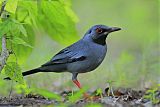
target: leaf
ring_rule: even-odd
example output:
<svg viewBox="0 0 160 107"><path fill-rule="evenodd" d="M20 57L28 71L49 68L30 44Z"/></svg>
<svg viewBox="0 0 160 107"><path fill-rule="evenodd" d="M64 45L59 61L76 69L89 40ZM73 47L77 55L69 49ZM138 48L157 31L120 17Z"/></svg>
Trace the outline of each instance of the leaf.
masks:
<svg viewBox="0 0 160 107"><path fill-rule="evenodd" d="M26 30L28 36L26 37L22 35L16 35L20 38L23 39L26 43L30 45L32 47L30 47L23 45L16 44L14 43L12 47L12 49L16 55L16 56L18 60L18 64L20 64L20 65L25 63L28 58L28 57L31 53L33 49L34 48L30 48L33 47L35 44L35 36L32 26L28 25L29 24L25 24L23 25ZM13 55L14 56L10 55L13 57L9 57L9 59L7 60L11 61L15 60L15 56Z"/></svg>
<svg viewBox="0 0 160 107"><path fill-rule="evenodd" d="M9 20L7 20L1 23L0 24L0 38L5 34L7 34L10 30L11 21Z"/></svg>
<svg viewBox="0 0 160 107"><path fill-rule="evenodd" d="M66 12L66 14L70 17L73 22L77 23L79 20L78 18L71 8L71 1L69 0L68 1L63 1L62 4L64 2L64 8Z"/></svg>
<svg viewBox="0 0 160 107"><path fill-rule="evenodd" d="M22 24L18 24L20 25L18 27L22 34L26 37L27 37L27 33L26 30Z"/></svg>
<svg viewBox="0 0 160 107"><path fill-rule="evenodd" d="M5 5L5 10L14 14L15 14L17 8L18 0L8 0L6 6Z"/></svg>
<svg viewBox="0 0 160 107"><path fill-rule="evenodd" d="M77 92L71 96L69 98L70 103L71 102L75 102L82 97L83 93L88 89L86 88L82 88L84 89L81 89Z"/></svg>
<svg viewBox="0 0 160 107"><path fill-rule="evenodd" d="M102 93L102 89L100 88L96 90L96 95L101 95Z"/></svg>
<svg viewBox="0 0 160 107"><path fill-rule="evenodd" d="M20 2L19 0L19 5L17 9L16 16L18 21L23 22L27 24L31 24L30 25L32 24L29 16L29 12L27 8L25 8L25 6L23 6L21 2L23 1ZM21 7L21 5L22 5L22 6ZM28 6L26 6L26 7L27 7Z"/></svg>
<svg viewBox="0 0 160 107"><path fill-rule="evenodd" d="M30 44L27 43L22 39L18 37L14 37L11 41L12 43L17 44L23 45L28 47L33 48Z"/></svg>
<svg viewBox="0 0 160 107"><path fill-rule="evenodd" d="M63 44L70 44L76 41L78 38L75 27L75 23L71 18L72 16L70 17L68 11L66 13L66 9L64 8L65 4L64 1L42 1L38 8L39 10L38 18L38 22L40 25L49 36L53 39ZM51 14L48 14L49 13Z"/></svg>
<svg viewBox="0 0 160 107"><path fill-rule="evenodd" d="M17 33L21 32L20 31L18 28L19 23L20 24L17 20L17 22L13 19L8 19L6 20L1 23L0 24L0 38L4 35L6 34L7 36L8 37L12 35L13 36L17 36Z"/></svg>
<svg viewBox="0 0 160 107"><path fill-rule="evenodd" d="M25 23L21 23L17 20L13 19L11 19L13 24L16 24L13 26L17 28L15 29L20 32L26 37L27 37L27 33L26 30L23 25ZM11 31L12 33L14 32L12 31ZM12 35L15 36L17 35ZM13 29L13 28L12 27L12 29Z"/></svg>
<svg viewBox="0 0 160 107"><path fill-rule="evenodd" d="M17 15L17 19L28 24L31 24L35 27L33 28L39 31L39 30L43 33L47 33L52 39L57 41L63 44L70 44L74 42L79 38L77 35L75 27L75 24L78 20L77 16L74 13L71 9L71 2L69 1L60 0L52 1L47 1L43 0L39 2L35 1L19 1L16 15Z"/></svg>
<svg viewBox="0 0 160 107"><path fill-rule="evenodd" d="M18 94L25 94L26 95L30 93L31 91L30 87L29 89L25 81L24 82L23 84L17 84L15 85L15 89Z"/></svg>
<svg viewBox="0 0 160 107"><path fill-rule="evenodd" d="M13 80L19 82L21 84L25 83L24 82L21 70L20 66L15 62L8 62L5 67L4 70L5 68L5 74Z"/></svg>
<svg viewBox="0 0 160 107"><path fill-rule="evenodd" d="M33 27L37 27L37 20L38 16L37 13L38 15L37 10L38 12L37 5L37 1L28 1L22 0L24 1L19 1L19 6L17 10L17 19L21 21L23 21L27 24L31 24L35 26Z"/></svg>
<svg viewBox="0 0 160 107"><path fill-rule="evenodd" d="M32 88L31 91L32 92L39 94L47 98L52 99L56 99L57 101L61 101L61 96L59 96L59 95L54 93L47 90L36 88Z"/></svg>

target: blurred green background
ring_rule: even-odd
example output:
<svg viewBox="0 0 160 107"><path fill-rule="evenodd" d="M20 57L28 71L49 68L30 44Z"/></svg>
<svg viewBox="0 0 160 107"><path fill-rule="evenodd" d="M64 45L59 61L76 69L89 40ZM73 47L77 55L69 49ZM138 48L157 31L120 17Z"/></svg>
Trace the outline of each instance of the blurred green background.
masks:
<svg viewBox="0 0 160 107"><path fill-rule="evenodd" d="M106 57L103 63L97 69L92 72L87 73L83 74L79 74L78 78L83 86L88 86L91 91L97 88L104 88L108 86L107 81L114 81L113 84L114 87L130 87L138 89L144 89L152 86L155 84L160 83L160 49L159 44L160 40L159 35L158 9L158 0L95 0L72 0L72 8L80 20L77 24L77 31L80 38L83 37L84 33L92 26L98 24L102 24L110 26L114 26L122 28L121 31L110 34L107 40L108 48L108 52ZM23 71L28 70L39 66L49 60L55 54L66 46L60 44L52 40L47 36L42 35L44 34L38 34L36 37L36 42L35 47L32 53L25 64L23 66ZM57 74L59 73L40 73L26 77L27 84L31 87L38 87L47 89L52 91L56 91L68 89L77 89L74 85L71 80L71 74L67 73ZM12 84L12 82L8 82L6 83ZM11 90L8 86L7 90Z"/></svg>

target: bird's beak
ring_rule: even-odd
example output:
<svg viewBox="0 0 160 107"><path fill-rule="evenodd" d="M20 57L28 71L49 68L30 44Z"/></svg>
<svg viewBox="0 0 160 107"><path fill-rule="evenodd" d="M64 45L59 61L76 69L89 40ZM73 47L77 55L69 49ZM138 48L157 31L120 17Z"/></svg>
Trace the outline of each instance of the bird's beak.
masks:
<svg viewBox="0 0 160 107"><path fill-rule="evenodd" d="M113 32L121 30L121 28L115 27L111 27L109 31L109 32Z"/></svg>
<svg viewBox="0 0 160 107"><path fill-rule="evenodd" d="M108 35L109 33L121 30L121 28L115 27L110 27L110 29L109 27L105 33L104 31L104 35Z"/></svg>
<svg viewBox="0 0 160 107"><path fill-rule="evenodd" d="M111 27L109 31L109 32L113 32L121 30L121 28L115 27Z"/></svg>

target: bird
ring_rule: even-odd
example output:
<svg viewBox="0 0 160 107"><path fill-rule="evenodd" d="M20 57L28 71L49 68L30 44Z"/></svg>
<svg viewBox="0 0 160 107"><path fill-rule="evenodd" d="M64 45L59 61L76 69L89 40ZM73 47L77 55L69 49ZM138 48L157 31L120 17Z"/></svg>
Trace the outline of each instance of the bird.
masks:
<svg viewBox="0 0 160 107"><path fill-rule="evenodd" d="M82 73L86 73L94 70L101 64L105 57L107 52L107 45L106 40L109 34L113 32L121 30L121 28L117 27L111 27L104 25L94 25L89 29L81 39L69 46L63 49L53 56L50 61L47 62L39 67L22 73L23 76L25 76L41 72L55 72L59 73L66 72L70 72L72 75L72 80L75 85L80 89L83 87L81 85L77 78L78 74ZM6 79L10 80L10 78L8 77L4 79Z"/></svg>

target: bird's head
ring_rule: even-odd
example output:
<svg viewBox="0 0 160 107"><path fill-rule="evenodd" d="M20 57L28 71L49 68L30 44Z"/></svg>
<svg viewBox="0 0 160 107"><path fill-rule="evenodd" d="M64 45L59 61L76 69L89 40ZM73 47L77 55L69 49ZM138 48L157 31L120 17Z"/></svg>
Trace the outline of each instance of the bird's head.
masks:
<svg viewBox="0 0 160 107"><path fill-rule="evenodd" d="M115 27L110 27L103 25L96 25L92 27L86 32L86 33L84 37L85 38L90 38L96 43L103 45L107 44L106 43L105 41L109 33L121 30L121 28Z"/></svg>

